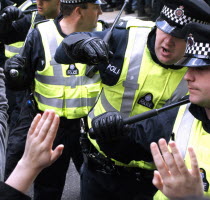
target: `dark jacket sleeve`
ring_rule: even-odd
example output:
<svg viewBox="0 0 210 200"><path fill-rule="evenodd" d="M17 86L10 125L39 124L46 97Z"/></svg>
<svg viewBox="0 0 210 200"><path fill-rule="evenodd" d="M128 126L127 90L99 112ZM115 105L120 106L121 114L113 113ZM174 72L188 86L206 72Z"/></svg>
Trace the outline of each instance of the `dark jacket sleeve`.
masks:
<svg viewBox="0 0 210 200"><path fill-rule="evenodd" d="M128 30L124 29L119 29L115 28L112 33L109 41L108 42L110 51L114 54L110 57L110 61L109 64L107 64L101 63L97 65L97 67L100 73L101 78L103 83L107 85L112 86L116 84L120 76L125 54L128 38ZM55 58L56 62L66 64L70 64L74 62L70 57L69 55L68 57L69 51L67 54L61 42L61 44L57 49L55 54ZM109 29L104 30L106 31L87 33L83 33L81 34L86 34L90 36L91 37L97 37L103 39ZM66 37L72 38L72 34L73 35L77 34L78 36L82 33L73 33Z"/></svg>
<svg viewBox="0 0 210 200"><path fill-rule="evenodd" d="M127 135L122 137L116 141L112 143L99 145L102 151L108 156L124 163L128 163L133 160L138 161L143 160L149 162L153 160L150 150L150 146L151 142L157 142L161 138L165 138L168 142L171 136L175 119L177 114L178 108L175 108L168 111L162 113L154 117L149 118L131 125L130 126L130 130Z"/></svg>
<svg viewBox="0 0 210 200"><path fill-rule="evenodd" d="M35 28L28 37L28 38L24 47L23 55L22 55L25 59L25 65L21 75L20 78L15 79L11 77L7 77L7 82L6 80L7 85L10 89L17 90L21 90L28 89L33 83L35 75L35 71L38 70L43 70L45 65L45 55L41 37L39 31Z"/></svg>
<svg viewBox="0 0 210 200"><path fill-rule="evenodd" d="M18 20L13 23L12 24L10 29L9 32L0 35L0 41L4 43L5 44L9 44L14 43L20 41L24 41L28 32L29 29L31 25L31 14L26 14L28 15L24 15L24 17Z"/></svg>
<svg viewBox="0 0 210 200"><path fill-rule="evenodd" d="M28 196L24 194L12 187L3 182L0 182L0 200L28 200L32 199Z"/></svg>

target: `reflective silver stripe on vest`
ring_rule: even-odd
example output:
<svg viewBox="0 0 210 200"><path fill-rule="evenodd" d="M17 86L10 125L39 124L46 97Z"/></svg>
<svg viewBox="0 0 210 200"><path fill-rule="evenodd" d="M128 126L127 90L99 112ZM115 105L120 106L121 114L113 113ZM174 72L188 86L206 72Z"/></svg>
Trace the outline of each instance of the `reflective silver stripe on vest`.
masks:
<svg viewBox="0 0 210 200"><path fill-rule="evenodd" d="M13 53L19 53L23 47L19 48L18 48L14 46L9 45L5 45L5 50L6 50Z"/></svg>
<svg viewBox="0 0 210 200"><path fill-rule="evenodd" d="M53 21L49 22L45 22L45 29L41 30L46 32L43 33L47 36L47 38L52 61L51 59L50 65L51 64L53 68L53 73L57 75L55 76L47 76L41 75L36 72L36 77L35 75L36 80L45 84L52 85L56 85L71 86L73 89L77 86L79 86L91 84L98 82L100 79L99 73L92 78L91 79L84 76L77 76L63 77L62 70L62 65L57 63L54 59L55 50L57 49L58 45L57 39L56 37L55 26ZM91 98L87 98L63 99L51 98L47 98L37 93L35 93L35 95L38 99L38 101L46 105L59 108L65 108L63 107L71 108L87 106L91 106L95 103L96 97Z"/></svg>
<svg viewBox="0 0 210 200"><path fill-rule="evenodd" d="M26 1L18 7L21 11L24 11L25 10L30 6L34 4L36 3L34 3L30 0L28 0Z"/></svg>
<svg viewBox="0 0 210 200"><path fill-rule="evenodd" d="M77 76L79 77L74 76L66 77L62 77L62 79L59 77L50 76L50 77L46 79L46 76L40 75L41 74L36 74L36 79L40 82L45 84L54 85L67 85L72 87L73 88L77 87L75 86L87 85L98 82L99 79L100 81L100 75L98 74L94 75L94 77L90 79L88 78L87 77L84 81L84 76Z"/></svg>
<svg viewBox="0 0 210 200"><path fill-rule="evenodd" d="M92 106L96 99L96 97L91 98L87 98L71 99L63 99L51 98L47 98L41 95L36 92L34 94L38 99L39 102L41 102L46 105L58 108L62 108L66 106L68 108L82 107L82 105L91 106Z"/></svg>
<svg viewBox="0 0 210 200"><path fill-rule="evenodd" d="M181 122L178 128L177 133L175 133L176 140L175 138L175 140L178 147L180 151L183 158L185 157L189 140L190 138L191 131L193 122L195 118L194 117L189 111L188 108L189 110L190 102L187 106L182 118Z"/></svg>
<svg viewBox="0 0 210 200"><path fill-rule="evenodd" d="M136 90L138 90L139 86L138 81L140 70L141 64L148 35L151 30L152 29L146 28L138 28L136 31L135 39L134 44L131 55L130 62L128 67L128 71L126 79L123 83L123 85L125 88L122 100L121 108L119 112L121 112L123 118L124 118L128 117L132 109L132 107L135 95ZM116 110L108 101L105 96L104 91L102 91L101 96L101 101L102 105L106 111L116 111ZM93 111L91 111L89 117L95 116L93 115L95 114L91 114ZM126 97L126 98L123 97L127 96Z"/></svg>
<svg viewBox="0 0 210 200"><path fill-rule="evenodd" d="M120 113L122 113L122 117L125 118L129 117L130 113L131 112L134 99L136 90L138 90L139 86L138 81L140 70L142 60L144 52L145 47L146 45L147 37L151 29L147 28L139 28L136 34L136 36L134 44L137 44L133 46L132 52L130 60L129 67L126 79L123 83L123 85L125 88L125 90L123 96Z"/></svg>
<svg viewBox="0 0 210 200"><path fill-rule="evenodd" d="M188 90L187 85L187 81L183 79L182 79L178 86L174 92L171 98L167 100L165 104L163 105L165 106L170 105L172 103L176 102L180 100L180 96L185 96L187 94Z"/></svg>

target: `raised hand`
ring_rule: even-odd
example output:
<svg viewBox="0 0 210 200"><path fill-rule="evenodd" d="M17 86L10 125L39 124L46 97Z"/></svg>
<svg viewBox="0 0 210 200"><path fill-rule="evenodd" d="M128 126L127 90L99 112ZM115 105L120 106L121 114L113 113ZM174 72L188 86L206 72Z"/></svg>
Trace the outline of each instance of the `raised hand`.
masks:
<svg viewBox="0 0 210 200"><path fill-rule="evenodd" d="M27 136L26 144L24 153L13 172L7 180L6 183L20 191L26 193L30 186L33 182L37 175L45 168L49 166L58 159L62 152L64 147L63 145L59 145L52 151L53 142L55 138L59 124L59 117L53 112L55 111L46 110L43 115L39 114L35 117L32 123Z"/></svg>
<svg viewBox="0 0 210 200"><path fill-rule="evenodd" d="M153 157L155 163L158 171L154 171L153 183L162 193L172 200L172 199L195 195L196 196L203 196L203 187L200 173L198 163L195 152L192 147L188 149L190 157L192 170L188 170L187 166L186 166L182 157L174 141L169 143L170 151L166 142L164 139L159 139L158 145L155 143L151 143L151 150ZM159 144L159 149L158 147Z"/></svg>

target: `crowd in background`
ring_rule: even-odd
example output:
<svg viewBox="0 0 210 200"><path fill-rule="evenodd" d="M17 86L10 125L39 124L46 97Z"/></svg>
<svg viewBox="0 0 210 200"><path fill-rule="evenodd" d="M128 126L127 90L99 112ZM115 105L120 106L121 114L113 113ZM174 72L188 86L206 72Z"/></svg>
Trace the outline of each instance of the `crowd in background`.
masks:
<svg viewBox="0 0 210 200"><path fill-rule="evenodd" d="M163 6L163 5L160 0L129 0L125 8L125 14L131 14L137 12L137 16L139 17L143 17L143 16L147 17L153 21L155 21L157 17L158 17ZM102 11L105 12L112 12L115 10L120 10L122 7L124 3L124 1L122 0L106 0L107 4L106 5L102 5Z"/></svg>

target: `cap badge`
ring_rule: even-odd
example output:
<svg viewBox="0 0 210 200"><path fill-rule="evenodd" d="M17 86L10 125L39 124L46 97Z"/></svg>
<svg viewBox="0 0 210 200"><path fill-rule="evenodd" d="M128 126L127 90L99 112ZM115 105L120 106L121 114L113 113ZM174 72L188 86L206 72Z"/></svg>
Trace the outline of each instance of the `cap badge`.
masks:
<svg viewBox="0 0 210 200"><path fill-rule="evenodd" d="M187 46L191 46L190 47L194 45L194 38L192 34L190 33L188 38L187 36Z"/></svg>
<svg viewBox="0 0 210 200"><path fill-rule="evenodd" d="M184 6L179 6L179 8L177 8L174 12L175 16L178 17L178 18L183 16L184 14Z"/></svg>

